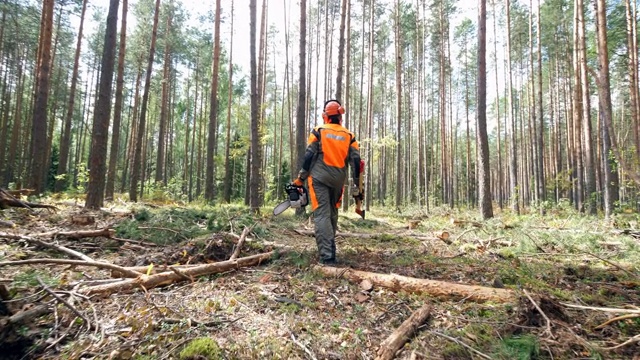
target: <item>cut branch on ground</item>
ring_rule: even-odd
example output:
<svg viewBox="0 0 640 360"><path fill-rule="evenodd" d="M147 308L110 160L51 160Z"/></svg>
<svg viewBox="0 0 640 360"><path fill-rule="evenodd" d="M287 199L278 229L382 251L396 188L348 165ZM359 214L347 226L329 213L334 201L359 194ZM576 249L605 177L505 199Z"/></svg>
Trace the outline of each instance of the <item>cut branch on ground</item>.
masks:
<svg viewBox="0 0 640 360"><path fill-rule="evenodd" d="M393 333L382 342L377 352L376 360L390 360L394 358L397 351L402 348L405 343L411 338L418 329L426 320L429 316L431 311L431 307L429 304L425 304L420 308L412 313Z"/></svg>
<svg viewBox="0 0 640 360"><path fill-rule="evenodd" d="M89 287L82 290L82 292L88 295L97 294L102 294L107 295L116 292L126 291L138 288L148 289L185 280L185 275L187 278L218 273L242 267L258 265L271 259L275 252L271 252L240 258L235 260L231 260L181 269L182 274L178 275L175 271L170 271L148 276L144 274L134 279L127 279L119 282ZM281 249L280 254L284 253Z"/></svg>

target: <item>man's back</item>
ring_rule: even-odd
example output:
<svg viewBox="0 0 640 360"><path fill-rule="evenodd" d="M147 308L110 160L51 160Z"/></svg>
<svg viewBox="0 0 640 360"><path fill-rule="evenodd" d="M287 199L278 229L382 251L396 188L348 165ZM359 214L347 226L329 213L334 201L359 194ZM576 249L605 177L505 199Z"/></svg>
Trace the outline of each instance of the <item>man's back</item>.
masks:
<svg viewBox="0 0 640 360"><path fill-rule="evenodd" d="M341 125L334 123L330 123L315 127L309 138L309 146L313 148L316 153L316 157L312 164L310 171L311 175L314 179L331 186L342 186L346 178L348 161L353 157L355 152L358 152L358 144L353 133Z"/></svg>

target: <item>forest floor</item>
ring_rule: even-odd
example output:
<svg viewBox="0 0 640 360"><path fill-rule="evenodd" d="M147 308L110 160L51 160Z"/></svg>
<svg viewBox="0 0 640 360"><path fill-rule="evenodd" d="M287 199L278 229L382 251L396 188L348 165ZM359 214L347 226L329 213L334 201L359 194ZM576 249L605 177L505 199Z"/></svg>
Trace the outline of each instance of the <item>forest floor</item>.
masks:
<svg viewBox="0 0 640 360"><path fill-rule="evenodd" d="M8 310L13 314L45 305L43 314L25 323L8 325L8 315L0 313L0 359L374 359L381 343L417 309L426 304L432 305L428 318L395 357L401 359L640 359L640 273L637 267L640 254L638 214L619 213L612 220L578 215L566 204L550 210L543 216L533 213L517 215L504 210L488 221L479 221L477 212L438 209L395 212L372 208L365 221L352 212L340 214L337 267L512 290L517 295L512 302L474 302L467 298L442 298L353 282L343 278L325 276L316 270L317 252L313 237L303 234L314 229L308 218L295 218L292 209L275 218L266 207L262 216L253 217L246 208L236 205L212 207L200 205L110 202L102 211L88 212L68 201L41 199L58 207L58 211L14 209L4 210L3 219L15 223L13 228L0 229L0 284L9 291ZM81 252L92 259L126 267L148 265L211 263L227 260L245 227L251 228L239 257L275 251L282 253L267 262L153 288L87 296L83 289L111 277L110 271L92 267L43 264L17 265L5 262L41 258L71 258L66 254L11 235L25 235ZM113 238L99 237L73 239L59 232L104 229L115 229ZM53 298L48 290L67 302L68 306ZM134 244L114 238L136 240ZM593 307L581 309L566 305ZM612 308L607 312L594 307Z"/></svg>

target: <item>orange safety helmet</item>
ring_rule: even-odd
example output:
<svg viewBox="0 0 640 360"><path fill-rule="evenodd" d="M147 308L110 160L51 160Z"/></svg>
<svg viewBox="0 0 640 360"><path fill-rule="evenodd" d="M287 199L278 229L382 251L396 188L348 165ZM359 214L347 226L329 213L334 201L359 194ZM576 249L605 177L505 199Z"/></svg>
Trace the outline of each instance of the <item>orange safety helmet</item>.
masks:
<svg viewBox="0 0 640 360"><path fill-rule="evenodd" d="M337 115L341 115L345 113L345 109L342 106L339 101L335 100L327 100L329 101L325 102L324 109L322 115L325 124L327 124L331 122L330 117L333 116ZM339 122L342 123L342 121Z"/></svg>

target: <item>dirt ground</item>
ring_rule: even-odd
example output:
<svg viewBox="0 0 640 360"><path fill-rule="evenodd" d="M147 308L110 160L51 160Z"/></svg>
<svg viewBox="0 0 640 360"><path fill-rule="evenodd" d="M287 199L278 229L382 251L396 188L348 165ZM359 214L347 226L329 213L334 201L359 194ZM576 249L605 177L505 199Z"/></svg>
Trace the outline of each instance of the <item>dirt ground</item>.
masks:
<svg viewBox="0 0 640 360"><path fill-rule="evenodd" d="M374 359L382 342L420 306L431 304L430 316L397 354L396 359L640 359L640 309L640 280L634 267L621 261L632 259L629 252L637 250L635 237L624 234L593 240L587 228L581 235L581 222L574 228L506 219L483 224L450 221L450 213L411 218L372 213L367 221L351 215L341 215L337 267L380 273L513 290L519 299L512 303L475 303L466 298L441 298L372 286L372 290L343 278L326 277L313 269L318 257L313 237L300 232L313 230L309 221L286 213L277 218L268 215L252 218L242 210L213 214L196 214L189 221L202 231L190 231L182 222L174 227L180 213L158 215L156 206L138 212L123 205L88 213L71 204L58 204L58 212L39 211L33 214L21 209L5 210L4 219L16 225L0 231L0 285L6 288L10 297L0 309L0 359ZM66 254L9 235L23 234L79 251L95 260L127 267L215 263L229 258L248 218L252 227L240 257L274 251L283 253L260 265L234 269L160 287L100 295L85 296L82 289L110 278L110 272L92 267L43 264L15 265L4 262L41 258L71 258ZM118 228L115 237L136 234L136 243L102 237L73 239L53 232ZM25 323L11 324L8 316L41 306L47 311ZM571 239L602 249L601 254L565 246L560 232L571 233ZM613 308L619 311L571 308L565 304ZM95 219L85 226L74 222L78 214ZM71 305L65 305L43 290L42 284ZM149 226L149 217L159 220ZM192 341L205 338L215 342ZM524 247L527 236L532 242ZM442 231L450 236L443 240Z"/></svg>

